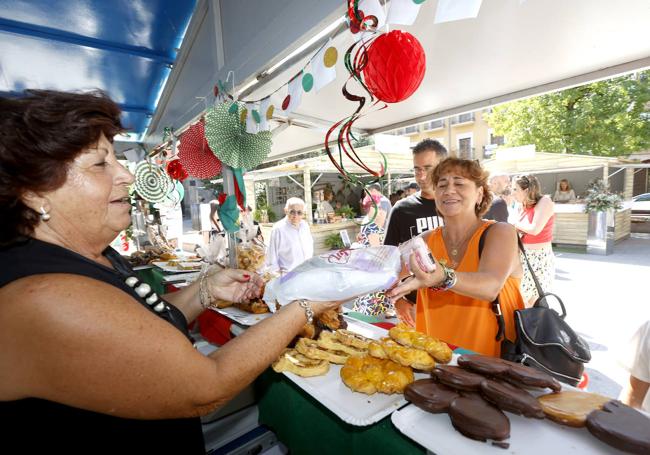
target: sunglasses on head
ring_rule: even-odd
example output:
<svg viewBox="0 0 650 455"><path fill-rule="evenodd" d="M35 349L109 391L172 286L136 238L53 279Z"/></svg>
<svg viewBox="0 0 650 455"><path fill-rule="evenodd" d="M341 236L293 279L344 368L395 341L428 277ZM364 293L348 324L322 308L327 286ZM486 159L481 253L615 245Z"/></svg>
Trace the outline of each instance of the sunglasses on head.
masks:
<svg viewBox="0 0 650 455"><path fill-rule="evenodd" d="M298 215L298 216L302 216L303 215L303 211L301 210L289 210L289 214L293 216Z"/></svg>

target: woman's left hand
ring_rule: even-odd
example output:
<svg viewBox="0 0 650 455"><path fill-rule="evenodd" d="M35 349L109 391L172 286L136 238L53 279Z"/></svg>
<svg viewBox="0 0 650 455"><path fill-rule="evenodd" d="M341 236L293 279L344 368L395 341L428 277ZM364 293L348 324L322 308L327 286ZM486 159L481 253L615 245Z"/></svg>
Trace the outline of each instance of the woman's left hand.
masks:
<svg viewBox="0 0 650 455"><path fill-rule="evenodd" d="M217 271L208 275L207 280L208 290L212 299L218 299L236 303L247 301L253 298L260 296L260 292L264 283L262 279L258 274L238 269L233 269L226 268Z"/></svg>
<svg viewBox="0 0 650 455"><path fill-rule="evenodd" d="M435 267L434 272L426 272L420 268L414 253L409 256L409 265L412 275L399 282L399 284L387 292L387 296L390 297L393 303L399 299L414 291L421 288L433 286L440 284L445 279L445 274L439 262L434 257Z"/></svg>

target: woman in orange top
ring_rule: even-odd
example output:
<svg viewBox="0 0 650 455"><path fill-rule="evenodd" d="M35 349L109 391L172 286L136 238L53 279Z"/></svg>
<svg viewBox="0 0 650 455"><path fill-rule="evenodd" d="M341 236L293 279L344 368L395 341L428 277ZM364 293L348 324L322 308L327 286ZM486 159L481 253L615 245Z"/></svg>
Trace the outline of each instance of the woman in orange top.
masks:
<svg viewBox="0 0 650 455"><path fill-rule="evenodd" d="M517 234L513 226L505 223L495 223L481 219L491 204L491 195L487 185L487 174L476 161L453 158L447 158L438 165L432 175L437 212L444 217L444 226L422 234L436 260L436 269L430 273L425 272L418 266L414 256L409 260L414 276L392 290L389 294L394 300L418 288L418 293L415 323L417 330L447 342L485 355L500 356L500 340L495 339L500 329L491 303L498 297L505 324L505 337L512 341L515 337L513 311L525 307L519 289L522 270L518 255ZM494 224L485 235L483 252L479 255L479 242L482 233L490 224ZM399 316L413 326L412 316L403 313Z"/></svg>

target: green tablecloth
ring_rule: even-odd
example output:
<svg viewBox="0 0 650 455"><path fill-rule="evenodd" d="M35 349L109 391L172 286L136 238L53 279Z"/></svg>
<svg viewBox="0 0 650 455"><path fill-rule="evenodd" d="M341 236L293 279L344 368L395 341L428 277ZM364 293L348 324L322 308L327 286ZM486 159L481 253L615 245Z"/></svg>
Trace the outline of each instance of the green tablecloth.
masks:
<svg viewBox="0 0 650 455"><path fill-rule="evenodd" d="M424 448L402 434L393 425L389 416L370 426L360 427L347 424L284 376L269 369L256 380L255 388L259 411L259 422L271 428L277 436L289 449L292 454L363 454L368 453L393 455L420 454L427 453Z"/></svg>

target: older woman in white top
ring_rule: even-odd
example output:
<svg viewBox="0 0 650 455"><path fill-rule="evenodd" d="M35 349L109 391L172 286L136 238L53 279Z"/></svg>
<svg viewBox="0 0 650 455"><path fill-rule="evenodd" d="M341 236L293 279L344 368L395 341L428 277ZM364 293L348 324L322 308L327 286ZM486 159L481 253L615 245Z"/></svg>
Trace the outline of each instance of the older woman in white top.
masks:
<svg viewBox="0 0 650 455"><path fill-rule="evenodd" d="M287 200L284 211L286 216L276 223L274 225L271 232L270 239L267 250L266 263L270 271L284 273L291 270L298 265L313 256L313 239L311 235L309 226L303 218L305 211L305 204L302 199L293 197Z"/></svg>

